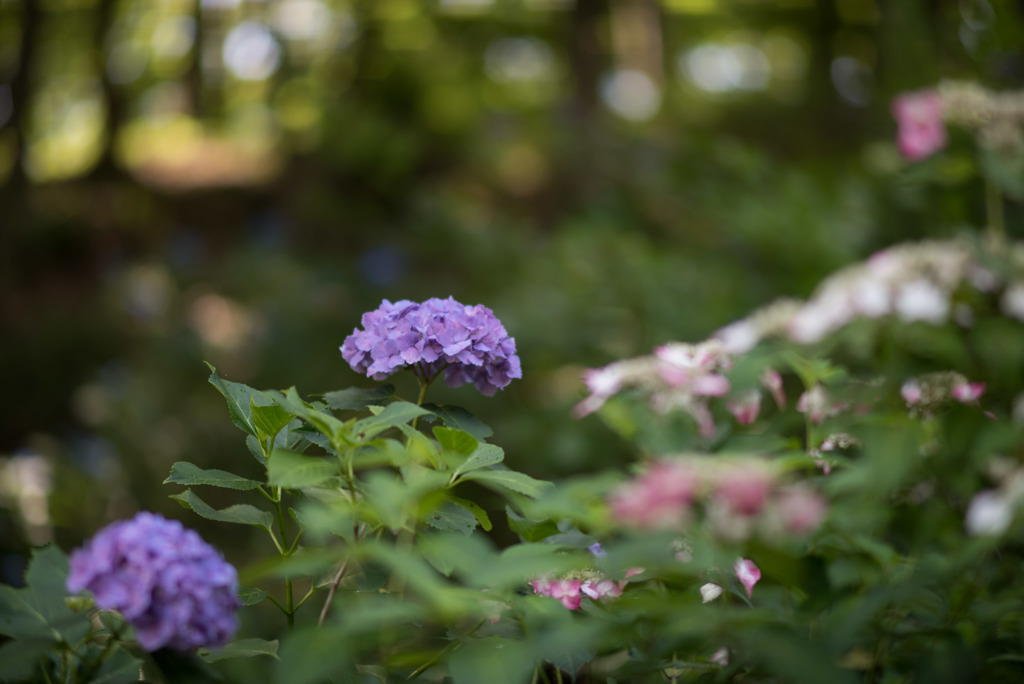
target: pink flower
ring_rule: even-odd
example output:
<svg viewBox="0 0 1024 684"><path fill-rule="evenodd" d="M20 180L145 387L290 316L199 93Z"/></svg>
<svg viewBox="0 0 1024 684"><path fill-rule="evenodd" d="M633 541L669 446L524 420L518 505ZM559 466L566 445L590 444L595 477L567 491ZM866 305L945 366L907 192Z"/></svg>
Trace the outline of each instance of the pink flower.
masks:
<svg viewBox="0 0 1024 684"><path fill-rule="evenodd" d="M741 425L749 425L754 423L758 417L761 405L761 393L756 388L745 392L737 398L727 402L726 407L728 411L732 414Z"/></svg>
<svg viewBox="0 0 1024 684"><path fill-rule="evenodd" d="M801 536L810 532L818 527L825 515L827 507L826 503L822 497L815 493L804 489L792 489L782 494L778 502L778 511L787 532L794 535Z"/></svg>
<svg viewBox="0 0 1024 684"><path fill-rule="evenodd" d="M724 667L728 666L729 662L729 650L725 647L721 647L711 656L710 661L712 663Z"/></svg>
<svg viewBox="0 0 1024 684"><path fill-rule="evenodd" d="M806 391L799 397L796 408L798 412L806 414L813 423L820 424L827 418L838 414L847 408L846 404L833 404L825 389L819 384L815 384L812 388Z"/></svg>
<svg viewBox="0 0 1024 684"><path fill-rule="evenodd" d="M761 570L750 560L741 558L737 558L734 568L734 572L747 591L748 598L752 597L752 589L761 578Z"/></svg>
<svg viewBox="0 0 1024 684"><path fill-rule="evenodd" d="M617 597L622 595L623 588L625 583L621 583L608 579L598 581L588 580L582 583L580 587L581 592L592 599L596 600L605 596L613 597Z"/></svg>
<svg viewBox="0 0 1024 684"><path fill-rule="evenodd" d="M578 579L561 579L557 580L535 579L530 582L536 594L557 599L569 610L575 610L580 607L582 599L580 593L582 581Z"/></svg>
<svg viewBox="0 0 1024 684"><path fill-rule="evenodd" d="M770 392L778 407L781 410L785 409L786 403L786 396L784 391L782 378L778 371L767 367L763 372L760 378L761 384Z"/></svg>
<svg viewBox="0 0 1024 684"><path fill-rule="evenodd" d="M920 403L923 397L922 389L917 381L913 379L909 379L901 386L901 395L908 405L911 406Z"/></svg>
<svg viewBox="0 0 1024 684"><path fill-rule="evenodd" d="M901 155L912 161L921 160L942 149L946 143L946 133L942 121L941 103L938 94L930 89L923 91L903 93L895 98L892 105L892 113L898 124L897 145Z"/></svg>
<svg viewBox="0 0 1024 684"><path fill-rule="evenodd" d="M985 390L985 383L977 382L979 383L964 382L955 386L951 390L951 396L962 403L968 403L976 400L981 397Z"/></svg>
<svg viewBox="0 0 1024 684"><path fill-rule="evenodd" d="M772 474L759 468L734 468L725 473L715 489L715 498L734 512L743 515L755 515L760 512L769 496L773 483Z"/></svg>
<svg viewBox="0 0 1024 684"><path fill-rule="evenodd" d="M665 460L654 463L645 473L633 481L625 483L612 492L609 502L613 515L627 525L648 529L672 527L681 524L695 495L698 484L697 475L688 464Z"/></svg>

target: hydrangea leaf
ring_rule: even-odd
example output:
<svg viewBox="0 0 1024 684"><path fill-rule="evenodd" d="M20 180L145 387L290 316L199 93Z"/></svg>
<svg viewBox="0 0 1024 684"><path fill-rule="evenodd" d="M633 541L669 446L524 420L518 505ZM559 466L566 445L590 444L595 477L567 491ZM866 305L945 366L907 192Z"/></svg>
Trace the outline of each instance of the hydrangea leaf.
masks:
<svg viewBox="0 0 1024 684"><path fill-rule="evenodd" d="M329 679L336 681L335 677L343 673L348 673L354 670L348 648L348 635L338 626L329 623L318 628L314 626L297 629L285 641L280 650L280 657L276 669L275 682L291 684L318 684Z"/></svg>
<svg viewBox="0 0 1024 684"><path fill-rule="evenodd" d="M438 426L433 428L433 434L445 451L456 456L460 456L460 461L474 452L479 444L476 438L462 430Z"/></svg>
<svg viewBox="0 0 1024 684"><path fill-rule="evenodd" d="M426 520L429 525L437 530L457 532L467 535L471 534L477 525L477 518L466 508L458 505L451 501L446 501L426 515Z"/></svg>
<svg viewBox="0 0 1024 684"><path fill-rule="evenodd" d="M447 427L462 430L470 434L478 440L483 441L493 435L493 430L468 411L458 406L448 405L425 404L424 407L438 415Z"/></svg>
<svg viewBox="0 0 1024 684"><path fill-rule="evenodd" d="M264 405L257 404L254 396L250 401L250 414L253 425L261 442L265 443L275 438L280 431L293 420L294 416L286 411L280 406L276 404Z"/></svg>
<svg viewBox="0 0 1024 684"><path fill-rule="evenodd" d="M238 598L243 606L249 606L256 605L264 600L267 595L266 591L255 587L244 587L238 591Z"/></svg>
<svg viewBox="0 0 1024 684"><path fill-rule="evenodd" d="M371 405L386 405L394 395L395 387L389 384L367 389L359 388L350 388L329 392L322 397L329 408L337 410L349 410L362 411Z"/></svg>
<svg viewBox="0 0 1024 684"><path fill-rule="evenodd" d="M103 662L101 666L90 681L94 684L129 684L139 681L139 671L143 662L123 648L116 648Z"/></svg>
<svg viewBox="0 0 1024 684"><path fill-rule="evenodd" d="M509 526L512 531L519 535L526 542L537 542L560 532L556 524L550 520L535 520L525 516L521 516L517 514L510 508L506 506L506 513Z"/></svg>
<svg viewBox="0 0 1024 684"><path fill-rule="evenodd" d="M162 482L166 484L179 484L187 486L202 485L207 485L238 490L251 490L259 487L261 483L225 471L214 469L205 470L189 462L176 462L172 467L170 475Z"/></svg>
<svg viewBox="0 0 1024 684"><path fill-rule="evenodd" d="M222 660L241 657L250 657L260 655L270 656L278 659L279 640L266 640L258 638L251 638L235 641L218 650L198 649L199 656L208 663L216 662Z"/></svg>
<svg viewBox="0 0 1024 684"><path fill-rule="evenodd" d="M471 454L469 458L461 464L456 469L453 475L453 480L461 476L466 473L500 463L504 458L504 454L503 450L495 445L487 444L480 444L477 450Z"/></svg>
<svg viewBox="0 0 1024 684"><path fill-rule="evenodd" d="M480 469L462 475L462 480L473 480L491 488L495 488L500 491L509 490L533 498L537 498L547 489L553 486L550 482L538 480L520 472L509 470L486 470Z"/></svg>
<svg viewBox="0 0 1024 684"><path fill-rule="evenodd" d="M390 404L379 414L356 422L353 429L360 441L370 439L388 428L406 424L418 417L431 414L430 411L410 402L397 401Z"/></svg>
<svg viewBox="0 0 1024 684"><path fill-rule="evenodd" d="M534 666L531 650L524 642L496 637L489 637L466 643L451 655L449 663L453 684L478 684L483 681L492 684L516 684L527 681Z"/></svg>
<svg viewBox="0 0 1024 684"><path fill-rule="evenodd" d="M89 632L88 614L76 612L70 608L65 600L68 569L68 557L57 547L51 545L34 551L25 576L26 588L20 589L0 585L0 633L20 639L36 639L53 643L61 639L75 644Z"/></svg>
<svg viewBox="0 0 1024 684"><path fill-rule="evenodd" d="M276 404L292 415L303 419L330 439L332 446L337 450L341 450L349 440L350 425L302 400L293 386L284 392L266 392L267 396Z"/></svg>
<svg viewBox="0 0 1024 684"><path fill-rule="evenodd" d="M338 473L338 465L334 457L321 457L304 455L282 449L275 449L268 460L268 485L289 488L299 488L322 485Z"/></svg>
<svg viewBox="0 0 1024 684"><path fill-rule="evenodd" d="M264 393L243 384L224 380L217 373L215 367L208 363L207 364L211 371L209 381L224 397L227 403L230 417L233 423L249 435L256 435L256 431L251 419L249 408L254 395L260 395Z"/></svg>
<svg viewBox="0 0 1024 684"><path fill-rule="evenodd" d="M261 510L253 506L244 504L236 504L220 510L214 509L197 496L190 488L181 493L170 497L178 501L186 508L190 509L201 517L209 520L256 526L270 531L273 523L273 516L270 512Z"/></svg>
<svg viewBox="0 0 1024 684"><path fill-rule="evenodd" d="M45 657L54 645L55 641L51 639L39 638L20 638L0 645L0 681L7 682L32 681L46 681L42 678L32 679L33 673L37 673L36 667L40 660Z"/></svg>

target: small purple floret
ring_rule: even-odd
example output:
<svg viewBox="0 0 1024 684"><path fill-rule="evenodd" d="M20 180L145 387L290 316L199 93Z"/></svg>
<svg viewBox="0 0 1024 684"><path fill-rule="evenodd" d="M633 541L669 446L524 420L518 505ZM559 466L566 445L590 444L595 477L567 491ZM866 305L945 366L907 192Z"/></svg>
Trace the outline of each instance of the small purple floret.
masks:
<svg viewBox="0 0 1024 684"><path fill-rule="evenodd" d="M148 512L141 512L131 520L116 522L102 529L83 547L72 552L67 587L72 594L88 589L100 609L119 612L134 627L139 644L149 652L166 647L181 651L202 647L218 648L228 643L237 629L238 583L236 570L216 549L204 542L196 532L186 529L179 523Z"/></svg>
<svg viewBox="0 0 1024 684"><path fill-rule="evenodd" d="M446 299L431 298L421 304L405 300L394 303L384 299L379 309L363 314L362 329L356 328L340 347L343 357L356 371L381 381L396 371L408 367L424 380L430 380L443 370L448 387L455 387L471 381L481 393L491 396L522 375L514 341L490 309L482 305L466 306L450 297Z"/></svg>

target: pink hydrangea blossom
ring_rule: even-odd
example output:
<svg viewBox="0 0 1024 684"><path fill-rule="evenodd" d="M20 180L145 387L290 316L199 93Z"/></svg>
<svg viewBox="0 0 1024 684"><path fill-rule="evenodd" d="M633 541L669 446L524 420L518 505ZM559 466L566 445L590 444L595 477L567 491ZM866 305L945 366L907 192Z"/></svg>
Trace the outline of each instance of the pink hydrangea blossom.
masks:
<svg viewBox="0 0 1024 684"><path fill-rule="evenodd" d="M786 395L783 388L783 381L780 373L772 368L766 368L762 373L760 379L761 385L767 389L771 394L779 409L784 410L787 402Z"/></svg>
<svg viewBox="0 0 1024 684"><path fill-rule="evenodd" d="M752 590L761 578L761 571L751 560L738 557L734 566L734 571L737 577L743 585L749 598L752 597Z"/></svg>
<svg viewBox="0 0 1024 684"><path fill-rule="evenodd" d="M982 382L965 382L954 386L951 390L951 396L958 401L962 403L967 403L975 401L983 395L986 385Z"/></svg>
<svg viewBox="0 0 1024 684"><path fill-rule="evenodd" d="M726 404L727 409L741 425L748 425L752 424L756 421L760 411L761 403L761 393L756 389L748 390Z"/></svg>
<svg viewBox="0 0 1024 684"><path fill-rule="evenodd" d="M530 581L531 585L537 594L554 598L560 601L564 607L570 610L575 610L579 608L582 600L581 591L582 581L578 579L559 579L553 580L541 578Z"/></svg>
<svg viewBox="0 0 1024 684"><path fill-rule="evenodd" d="M938 93L932 90L902 93L893 100L892 113L898 124L897 137L897 146L902 155L913 162L924 159L946 146L946 132L942 120L942 107Z"/></svg>
<svg viewBox="0 0 1024 684"><path fill-rule="evenodd" d="M802 488L788 490L780 496L777 509L785 529L788 533L798 536L802 536L816 529L821 523L827 511L827 505L824 499L817 493Z"/></svg>
<svg viewBox="0 0 1024 684"><path fill-rule="evenodd" d="M715 490L715 499L733 512L748 516L758 514L764 506L770 494L774 484L774 478L770 472L757 468L731 469L725 477L720 477Z"/></svg>
<svg viewBox="0 0 1024 684"><path fill-rule="evenodd" d="M696 472L687 464L676 461L665 460L656 462L640 477L617 488L611 495L610 504L613 516L625 524L644 529L653 529L673 527L681 523L695 496L699 481Z"/></svg>

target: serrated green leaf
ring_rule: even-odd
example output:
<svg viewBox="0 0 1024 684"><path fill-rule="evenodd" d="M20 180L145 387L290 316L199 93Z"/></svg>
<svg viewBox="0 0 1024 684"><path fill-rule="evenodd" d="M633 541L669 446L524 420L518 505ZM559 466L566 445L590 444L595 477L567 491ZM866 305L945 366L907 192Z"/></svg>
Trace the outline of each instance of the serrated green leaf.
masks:
<svg viewBox="0 0 1024 684"><path fill-rule="evenodd" d="M481 442L493 435L493 430L468 411L458 406L448 405L425 404L424 407L440 417L447 427L465 431Z"/></svg>
<svg viewBox="0 0 1024 684"><path fill-rule="evenodd" d="M473 514L480 526L486 531L491 531L493 526L485 510L481 507L472 501L448 494L448 499L453 503L466 509Z"/></svg>
<svg viewBox="0 0 1024 684"><path fill-rule="evenodd" d="M538 480L520 472L509 470L475 470L461 476L463 481L470 480L477 481L486 486L503 490L509 490L532 498L536 498L553 485L549 482Z"/></svg>
<svg viewBox="0 0 1024 684"><path fill-rule="evenodd" d="M213 469L205 470L189 462L177 462L172 465L171 474L162 482L166 484L179 484L187 486L206 485L245 491L254 489L260 486L260 483L225 471Z"/></svg>
<svg viewBox="0 0 1024 684"><path fill-rule="evenodd" d="M264 393L245 385L225 380L218 375L215 367L208 363L206 364L211 370L209 381L224 397L227 403L230 417L233 423L249 435L257 435L250 416L249 407L254 395L260 395Z"/></svg>
<svg viewBox="0 0 1024 684"><path fill-rule="evenodd" d="M275 449L268 460L268 483L272 486L276 486L288 488L298 488L315 486L323 484L338 474L339 467L334 457L319 457L300 454L282 449Z"/></svg>
<svg viewBox="0 0 1024 684"><path fill-rule="evenodd" d="M291 633L280 650L280 658L277 664L275 681L281 684L320 684L328 680L337 673L350 671L351 667L351 658L347 644L348 635L335 625L326 624L318 628L313 626L298 629Z"/></svg>
<svg viewBox="0 0 1024 684"><path fill-rule="evenodd" d="M477 517L466 507L451 501L446 501L427 515L426 520L429 525L437 530L459 532L466 535L472 534L478 523Z"/></svg>
<svg viewBox="0 0 1024 684"><path fill-rule="evenodd" d="M510 529L517 534L526 542L536 542L541 541L560 532L556 523L550 520L534 520L525 516L520 516L507 506L506 513Z"/></svg>
<svg viewBox="0 0 1024 684"><path fill-rule="evenodd" d="M149 654L150 664L156 668L162 681L168 684L207 684L224 681L222 677L206 663L193 653L181 652L168 648L163 648Z"/></svg>
<svg viewBox="0 0 1024 684"><path fill-rule="evenodd" d="M352 410L361 411L366 410L368 406L373 405L384 406L394 395L395 385L383 385L378 387L365 389L356 387L330 392L324 395L324 401L329 408L337 410Z"/></svg>
<svg viewBox="0 0 1024 684"><path fill-rule="evenodd" d="M357 421L353 427L353 431L359 440L368 440L389 428L409 423L420 416L429 415L430 411L409 402L397 401L388 405L377 415Z"/></svg>
<svg viewBox="0 0 1024 684"><path fill-rule="evenodd" d="M246 438L246 445L249 451L253 456L261 465L266 466L266 459L261 448L259 439L253 435L248 435Z"/></svg>
<svg viewBox="0 0 1024 684"><path fill-rule="evenodd" d="M481 444L471 456L457 467L452 477L454 480L466 473L500 463L504 458L504 453L502 449L496 445L486 444Z"/></svg>
<svg viewBox="0 0 1024 684"><path fill-rule="evenodd" d="M239 600L243 606L249 606L256 605L263 601L267 595L266 591L255 587L244 587L239 590L238 595Z"/></svg>
<svg viewBox="0 0 1024 684"><path fill-rule="evenodd" d="M209 663L227 659L242 657L249 657L261 655L270 656L277 659L279 640L267 640L256 638L237 640L217 650L199 649L198 654L202 659Z"/></svg>
<svg viewBox="0 0 1024 684"><path fill-rule="evenodd" d="M190 488L181 493L170 497L178 501L201 517L209 520L256 526L270 531L273 521L273 516L270 512L262 510L250 505L242 504L233 505L221 510L214 509L199 498Z"/></svg>
<svg viewBox="0 0 1024 684"><path fill-rule="evenodd" d="M340 451L350 440L351 425L322 410L302 400L293 386L283 393L275 391L266 393L271 400L286 411L304 420L327 437L335 450Z"/></svg>
<svg viewBox="0 0 1024 684"><path fill-rule="evenodd" d="M433 433L444 451L457 457L461 457L459 460L469 457L477 448L479 443L474 437L467 432L461 430L438 426L433 428Z"/></svg>
<svg viewBox="0 0 1024 684"><path fill-rule="evenodd" d="M266 443L276 437L279 432L296 417L285 410L278 404L260 405L255 402L255 395L250 401L249 411L252 423L262 443Z"/></svg>

